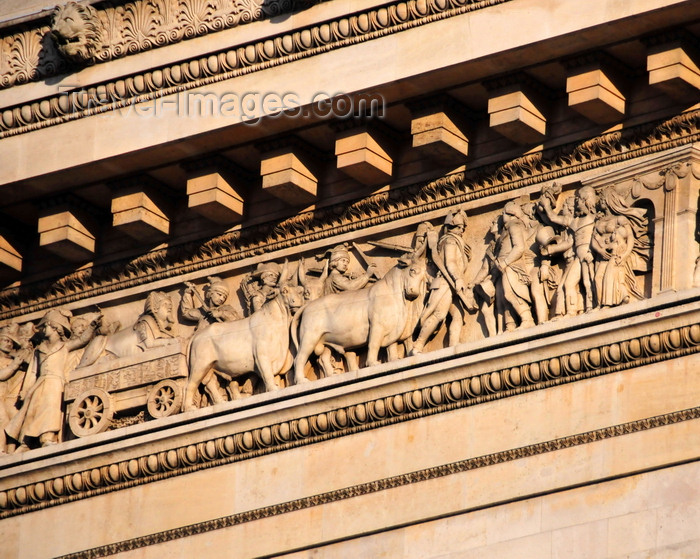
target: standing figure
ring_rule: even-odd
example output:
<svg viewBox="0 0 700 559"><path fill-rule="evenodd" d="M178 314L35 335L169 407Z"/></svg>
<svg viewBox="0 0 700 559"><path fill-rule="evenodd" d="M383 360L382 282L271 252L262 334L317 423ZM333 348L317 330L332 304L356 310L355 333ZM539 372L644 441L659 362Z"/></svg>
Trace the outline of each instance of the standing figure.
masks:
<svg viewBox="0 0 700 559"><path fill-rule="evenodd" d="M439 271L431 283L428 302L420 317L421 329L411 351L412 355L420 354L428 340L437 330L449 314L451 321L448 330L448 346L459 344L466 310L472 310L473 301L464 281L467 265L471 257L471 250L463 238L466 229L467 217L463 210L457 210L446 217L443 228L443 232L435 246L430 246L432 258ZM430 232L428 232L430 245Z"/></svg>
<svg viewBox="0 0 700 559"><path fill-rule="evenodd" d="M473 291L483 317L488 336L495 336L498 332L497 316L502 315L502 297L497 297L497 280L500 273L496 265L496 255L499 251L501 238L502 216L498 216L491 224L487 236L489 240L481 267L472 281L466 288Z"/></svg>
<svg viewBox="0 0 700 559"><path fill-rule="evenodd" d="M180 303L180 311L183 318L188 321L197 322L196 330L213 323L230 321L242 318L233 306L226 303L230 292L225 282L220 277L212 276L207 278L209 282L204 291L204 298L202 298L197 289L192 283L187 282L185 291ZM195 304L195 297L199 300L200 304Z"/></svg>
<svg viewBox="0 0 700 559"><path fill-rule="evenodd" d="M600 197L599 202L600 211L596 218L591 244L595 257L595 281L598 307L611 307L629 302L631 298L642 299L642 295L637 285L633 264L636 238L630 220L624 215L614 215L608 202L612 188L606 188Z"/></svg>
<svg viewBox="0 0 700 559"><path fill-rule="evenodd" d="M338 245L332 249L329 262L330 272L324 283L324 295L346 291L356 290L364 288L369 281L375 264L370 264L367 271L357 277L349 271L350 260L350 255L346 245Z"/></svg>
<svg viewBox="0 0 700 559"><path fill-rule="evenodd" d="M595 301L593 280L594 276L593 263L593 255L591 251L591 243L595 221L598 196L593 188L586 186L578 189L575 195L574 216L562 215L556 215L547 199L541 200L540 206L546 214L549 220L553 223L567 228L569 232L569 242L559 243L542 249L542 255L552 255L562 251L566 260L566 265L560 287L560 292L564 297L558 296L555 311L556 316L564 315L575 316L584 310L588 311L592 309ZM581 305L581 295L579 284L583 283L583 294L584 306Z"/></svg>
<svg viewBox="0 0 700 559"><path fill-rule="evenodd" d="M0 331L0 430L0 454L4 454L6 450L6 438L4 430L18 411L17 406L20 391L26 372L22 366L29 358L30 352L26 350L20 350L21 344L11 326L5 326Z"/></svg>
<svg viewBox="0 0 700 559"><path fill-rule="evenodd" d="M275 298L279 293L279 289L280 277L282 272L280 266L275 263L271 262L258 264L255 271L247 275L241 283L241 287L248 304L249 315L257 312L267 302Z"/></svg>
<svg viewBox="0 0 700 559"><path fill-rule="evenodd" d="M94 322L79 337L71 339L70 315L67 311L51 310L44 316L39 325L42 341L35 350L30 362L27 374L18 398L23 402L19 412L14 416L5 430L8 439L13 441L7 445L8 452L13 452L19 443L18 451L26 450L31 447L57 444L63 422L63 415L62 411L64 387L71 369L71 352L85 345L92 336L96 327Z"/></svg>
<svg viewBox="0 0 700 559"><path fill-rule="evenodd" d="M524 328L534 326L531 305L533 301L530 288L533 280L532 273L534 266L534 253L529 249L532 244L529 240L530 234L527 219L520 205L514 201L506 203L503 213L503 233L501 238L500 247L496 261L496 266L500 274L500 284L504 299L520 321L520 326ZM506 320L506 330L512 330L515 326L512 320Z"/></svg>

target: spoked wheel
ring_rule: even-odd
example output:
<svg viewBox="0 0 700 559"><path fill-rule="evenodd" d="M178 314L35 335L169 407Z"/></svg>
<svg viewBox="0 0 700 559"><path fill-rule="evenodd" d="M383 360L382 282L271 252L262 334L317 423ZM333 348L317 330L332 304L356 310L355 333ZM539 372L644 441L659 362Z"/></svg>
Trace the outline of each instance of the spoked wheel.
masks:
<svg viewBox="0 0 700 559"><path fill-rule="evenodd" d="M95 388L87 391L75 400L69 415L69 425L73 433L78 437L82 437L103 432L108 428L111 423L114 413L111 396L105 391L99 388Z"/></svg>
<svg viewBox="0 0 700 559"><path fill-rule="evenodd" d="M161 418L170 416L181 411L183 396L183 389L180 383L170 379L165 379L156 384L148 394L147 403L147 409L152 418Z"/></svg>

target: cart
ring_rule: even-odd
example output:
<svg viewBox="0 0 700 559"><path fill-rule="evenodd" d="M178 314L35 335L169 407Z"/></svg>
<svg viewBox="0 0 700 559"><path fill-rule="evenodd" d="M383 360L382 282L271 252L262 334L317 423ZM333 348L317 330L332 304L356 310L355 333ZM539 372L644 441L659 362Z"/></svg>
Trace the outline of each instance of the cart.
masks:
<svg viewBox="0 0 700 559"><path fill-rule="evenodd" d="M132 356L100 361L91 366L74 369L66 386L64 396L69 428L75 436L82 437L106 431L110 426L115 415L138 411L145 407L150 417L159 419L180 412L186 379L188 374L184 349L179 342L160 348L151 349Z"/></svg>

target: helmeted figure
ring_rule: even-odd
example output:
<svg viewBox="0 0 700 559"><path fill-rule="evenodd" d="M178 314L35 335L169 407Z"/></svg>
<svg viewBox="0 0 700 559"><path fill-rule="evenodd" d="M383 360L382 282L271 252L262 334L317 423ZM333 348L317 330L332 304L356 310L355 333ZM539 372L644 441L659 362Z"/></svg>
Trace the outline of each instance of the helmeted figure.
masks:
<svg viewBox="0 0 700 559"><path fill-rule="evenodd" d="M330 256L330 272L324 283L324 295L361 289L365 287L369 281L371 276L371 271L366 272L358 276L354 276L349 270L350 258L350 253L345 245L338 245L332 249Z"/></svg>
<svg viewBox="0 0 700 559"><path fill-rule="evenodd" d="M457 210L446 217L441 235L435 246L431 246L432 258L440 271L431 283L428 303L420 318L421 329L411 351L412 355L421 353L430 336L434 334L449 314L451 320L448 330L448 344L452 346L458 344L464 322L464 314L466 309L462 299L467 292L464 277L471 254L471 250L462 237L466 231L467 217L463 210Z"/></svg>
<svg viewBox="0 0 700 559"><path fill-rule="evenodd" d="M194 285L188 282L180 304L180 312L183 319L197 323L197 330L209 324L231 321L242 318L233 306L226 303L230 293L228 286L220 277L212 276L207 278L209 282L205 288L203 300ZM199 299L200 305L195 304L195 298Z"/></svg>

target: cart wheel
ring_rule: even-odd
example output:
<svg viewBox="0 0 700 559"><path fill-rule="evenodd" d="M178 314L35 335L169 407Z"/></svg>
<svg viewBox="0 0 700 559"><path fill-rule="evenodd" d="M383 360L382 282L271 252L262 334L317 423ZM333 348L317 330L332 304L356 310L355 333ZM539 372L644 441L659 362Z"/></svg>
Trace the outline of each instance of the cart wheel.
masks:
<svg viewBox="0 0 700 559"><path fill-rule="evenodd" d="M147 403L147 409L152 418L163 418L178 413L181 409L183 397L183 389L180 383L170 379L165 379L156 384L148 394Z"/></svg>
<svg viewBox="0 0 700 559"><path fill-rule="evenodd" d="M108 428L111 423L114 412L112 401L110 394L103 390L98 388L94 388L85 392L77 398L71 408L69 416L69 425L73 433L78 437L82 437L103 432Z"/></svg>

